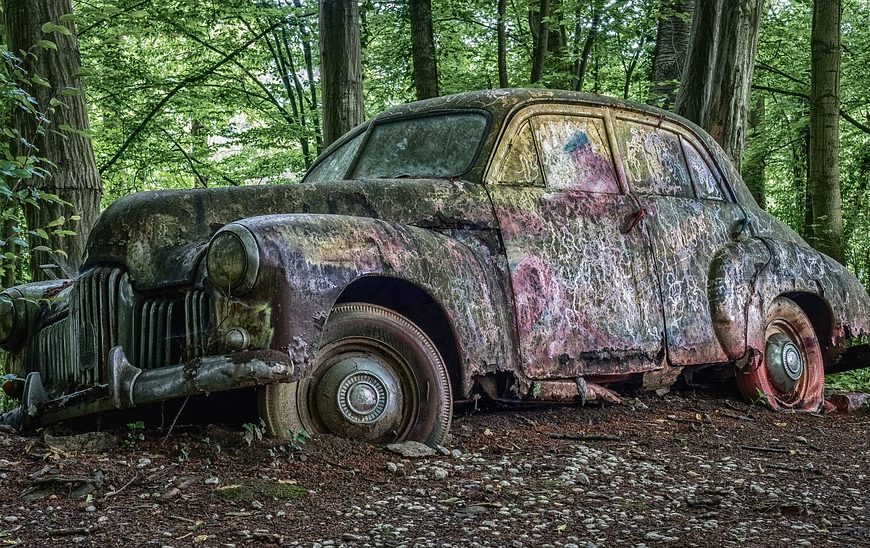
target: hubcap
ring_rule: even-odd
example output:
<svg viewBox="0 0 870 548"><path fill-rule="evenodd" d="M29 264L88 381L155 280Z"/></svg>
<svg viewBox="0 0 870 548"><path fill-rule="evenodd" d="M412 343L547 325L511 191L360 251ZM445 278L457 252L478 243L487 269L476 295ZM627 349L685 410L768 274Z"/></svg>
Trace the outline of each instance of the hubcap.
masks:
<svg viewBox="0 0 870 548"><path fill-rule="evenodd" d="M401 423L403 402L401 390L393 369L381 357L368 354L356 353L339 356L329 365L317 383L315 389L313 410L326 428L334 434L355 439L374 440L382 437Z"/></svg>
<svg viewBox="0 0 870 548"><path fill-rule="evenodd" d="M775 387L779 390L786 393L794 390L804 371L804 361L800 349L788 336L782 333L775 333L767 340L766 357L767 368L770 374L770 379Z"/></svg>

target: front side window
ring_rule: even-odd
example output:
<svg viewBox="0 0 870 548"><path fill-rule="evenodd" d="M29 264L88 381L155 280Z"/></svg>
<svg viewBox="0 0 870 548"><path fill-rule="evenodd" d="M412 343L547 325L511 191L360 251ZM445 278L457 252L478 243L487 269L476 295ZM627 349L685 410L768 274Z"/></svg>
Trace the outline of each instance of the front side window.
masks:
<svg viewBox="0 0 870 548"><path fill-rule="evenodd" d="M630 186L638 193L680 197L694 197L691 180L681 145L679 136L666 130L650 125L624 120L617 120L617 136Z"/></svg>
<svg viewBox="0 0 870 548"><path fill-rule="evenodd" d="M543 186L543 180L530 124L527 120L511 139L507 147L497 179L499 183L510 185L524 185Z"/></svg>
<svg viewBox="0 0 870 548"><path fill-rule="evenodd" d="M471 168L485 136L488 120L484 113L474 112L457 112L379 122L373 127L352 173L353 179L378 178L419 178L423 177L448 178L461 176Z"/></svg>
<svg viewBox="0 0 870 548"><path fill-rule="evenodd" d="M304 179L305 182L314 182L335 181L344 179L346 173L365 134L365 130L358 135L336 149L326 158L315 166Z"/></svg>
<svg viewBox="0 0 870 548"><path fill-rule="evenodd" d="M603 119L590 117L555 115L542 115L533 118L533 129L537 137L546 181L549 187L563 189L568 188L599 193L620 193Z"/></svg>

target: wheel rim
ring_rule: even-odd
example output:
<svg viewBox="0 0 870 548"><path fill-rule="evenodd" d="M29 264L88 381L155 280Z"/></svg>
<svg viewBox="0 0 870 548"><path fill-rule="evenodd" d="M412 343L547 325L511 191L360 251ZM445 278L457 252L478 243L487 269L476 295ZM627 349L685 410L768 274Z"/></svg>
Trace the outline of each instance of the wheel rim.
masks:
<svg viewBox="0 0 870 548"><path fill-rule="evenodd" d="M774 397L779 405L786 407L792 407L802 402L808 391L809 377L808 359L807 352L800 334L799 328L787 320L778 318L770 322L765 332L766 342L765 346L764 363L765 371L772 390L770 396Z"/></svg>
<svg viewBox="0 0 870 548"><path fill-rule="evenodd" d="M309 417L318 430L349 438L368 441L383 441L401 438L414 422L414 411L419 403L419 396L416 391L411 367L399 353L378 341L366 339L344 339L326 349L320 366L309 382L307 388L307 409Z"/></svg>

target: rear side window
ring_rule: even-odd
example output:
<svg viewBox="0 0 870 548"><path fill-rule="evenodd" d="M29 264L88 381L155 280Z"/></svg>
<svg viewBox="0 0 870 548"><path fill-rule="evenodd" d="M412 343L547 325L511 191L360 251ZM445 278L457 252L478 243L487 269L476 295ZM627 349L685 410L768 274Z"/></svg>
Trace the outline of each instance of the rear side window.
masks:
<svg viewBox="0 0 870 548"><path fill-rule="evenodd" d="M554 188L568 188L599 193L620 193L603 119L590 117L555 115L541 115L533 118L533 130L537 137L544 174L548 186Z"/></svg>
<svg viewBox="0 0 870 548"><path fill-rule="evenodd" d="M361 133L335 150L326 158L315 166L308 174L303 182L318 182L342 180L344 177L360 145L365 134L363 130Z"/></svg>
<svg viewBox="0 0 870 548"><path fill-rule="evenodd" d="M683 142L683 147L691 176L694 183L699 198L724 201L724 198L718 180L704 155L691 143L684 139Z"/></svg>
<svg viewBox="0 0 870 548"><path fill-rule="evenodd" d="M679 136L666 130L649 125L623 120L617 120L617 136L630 186L638 193L680 197L694 197L691 180Z"/></svg>
<svg viewBox="0 0 870 548"><path fill-rule="evenodd" d="M543 186L543 180L530 124L527 120L510 140L498 177L498 183L512 185L526 185Z"/></svg>

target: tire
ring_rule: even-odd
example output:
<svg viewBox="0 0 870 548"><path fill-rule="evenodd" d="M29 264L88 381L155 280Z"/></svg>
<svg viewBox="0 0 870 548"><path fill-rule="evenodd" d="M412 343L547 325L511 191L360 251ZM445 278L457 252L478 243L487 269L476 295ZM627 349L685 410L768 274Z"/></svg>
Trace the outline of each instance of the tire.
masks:
<svg viewBox="0 0 870 548"><path fill-rule="evenodd" d="M270 385L260 388L258 395L260 415L270 436L286 439L291 432L326 433L376 444L412 440L431 445L441 444L451 427L452 399L447 369L437 349L424 332L408 319L384 307L362 303L347 303L334 307L324 328L322 344L316 355L314 368L308 377L297 382Z"/></svg>
<svg viewBox="0 0 870 548"><path fill-rule="evenodd" d="M809 319L796 303L785 297L778 297L771 303L766 317L764 337L764 351L760 362L754 368L736 372L737 383L744 398L752 402L761 400L773 409L819 411L824 401L824 362L817 336Z"/></svg>

